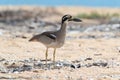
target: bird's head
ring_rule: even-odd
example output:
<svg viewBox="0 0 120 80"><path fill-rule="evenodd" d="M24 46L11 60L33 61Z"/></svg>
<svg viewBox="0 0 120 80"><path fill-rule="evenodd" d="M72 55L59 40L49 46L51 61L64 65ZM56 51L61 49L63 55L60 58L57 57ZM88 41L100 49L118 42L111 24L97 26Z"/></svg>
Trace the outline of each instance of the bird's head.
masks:
<svg viewBox="0 0 120 80"><path fill-rule="evenodd" d="M78 18L73 18L71 15L67 14L66 16L65 14L62 18L62 23L63 23L67 21L73 21L78 22L82 22L82 20Z"/></svg>

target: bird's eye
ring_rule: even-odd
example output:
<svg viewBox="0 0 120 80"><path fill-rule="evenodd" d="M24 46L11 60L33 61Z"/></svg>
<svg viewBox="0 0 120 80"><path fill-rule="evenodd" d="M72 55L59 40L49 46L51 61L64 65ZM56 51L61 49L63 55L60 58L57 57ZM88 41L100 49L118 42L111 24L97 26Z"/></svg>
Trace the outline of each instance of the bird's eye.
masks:
<svg viewBox="0 0 120 80"><path fill-rule="evenodd" d="M64 16L63 20L67 20L69 18L65 17Z"/></svg>

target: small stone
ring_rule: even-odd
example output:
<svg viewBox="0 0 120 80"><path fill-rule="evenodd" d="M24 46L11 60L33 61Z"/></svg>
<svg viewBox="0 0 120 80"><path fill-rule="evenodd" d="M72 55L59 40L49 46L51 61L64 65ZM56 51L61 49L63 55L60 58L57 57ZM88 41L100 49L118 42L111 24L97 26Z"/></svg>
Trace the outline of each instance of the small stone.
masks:
<svg viewBox="0 0 120 80"><path fill-rule="evenodd" d="M93 66L100 66L100 64L98 63L93 63Z"/></svg>
<svg viewBox="0 0 120 80"><path fill-rule="evenodd" d="M28 37L24 36L21 36L21 38L26 39Z"/></svg>
<svg viewBox="0 0 120 80"><path fill-rule="evenodd" d="M31 67L33 66L24 64L21 68L21 71L29 71L33 68Z"/></svg>
<svg viewBox="0 0 120 80"><path fill-rule="evenodd" d="M102 68L103 67L105 67L109 64L107 63L101 63Z"/></svg>
<svg viewBox="0 0 120 80"><path fill-rule="evenodd" d="M106 67L107 65L107 63L102 62L100 63L93 63L93 66L99 66Z"/></svg>
<svg viewBox="0 0 120 80"><path fill-rule="evenodd" d="M3 61L5 61L5 59L0 57L0 62Z"/></svg>
<svg viewBox="0 0 120 80"><path fill-rule="evenodd" d="M86 67L90 67L94 65L91 64L90 63L86 64Z"/></svg>
<svg viewBox="0 0 120 80"><path fill-rule="evenodd" d="M92 60L92 58L86 58L85 61L90 60Z"/></svg>
<svg viewBox="0 0 120 80"><path fill-rule="evenodd" d="M59 62L55 65L58 67L62 67L63 65L63 63L61 62Z"/></svg>
<svg viewBox="0 0 120 80"><path fill-rule="evenodd" d="M76 68L75 65L71 64L71 66L70 67L75 69Z"/></svg>
<svg viewBox="0 0 120 80"><path fill-rule="evenodd" d="M81 61L79 60L76 60L71 62L75 63L79 63Z"/></svg>
<svg viewBox="0 0 120 80"><path fill-rule="evenodd" d="M101 56L103 54L99 53L95 53L97 54L94 54L94 56Z"/></svg>
<svg viewBox="0 0 120 80"><path fill-rule="evenodd" d="M7 73L8 71L8 70L4 65L0 63L0 72L3 73Z"/></svg>
<svg viewBox="0 0 120 80"><path fill-rule="evenodd" d="M41 63L34 63L34 66L32 67L37 68L41 68L43 64Z"/></svg>
<svg viewBox="0 0 120 80"><path fill-rule="evenodd" d="M38 73L39 71L38 70L34 70L33 72Z"/></svg>
<svg viewBox="0 0 120 80"><path fill-rule="evenodd" d="M81 64L79 64L78 63L77 68L81 68Z"/></svg>

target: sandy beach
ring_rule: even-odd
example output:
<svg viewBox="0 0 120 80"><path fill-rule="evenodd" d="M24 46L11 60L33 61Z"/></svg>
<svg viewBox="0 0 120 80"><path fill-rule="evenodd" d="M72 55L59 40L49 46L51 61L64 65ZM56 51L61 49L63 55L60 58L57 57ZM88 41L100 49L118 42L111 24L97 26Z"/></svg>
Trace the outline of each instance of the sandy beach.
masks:
<svg viewBox="0 0 120 80"><path fill-rule="evenodd" d="M40 29L50 29L48 28L43 28L39 27L34 29L34 32L21 32L24 31L24 25L20 31L19 28L21 27L14 28L12 27L3 29L3 26L5 26L8 24L2 25L4 24L0 23L1 27L0 28L1 31L0 36L0 79L3 80L120 80L120 39L119 24L117 27L119 28L114 31L115 32L109 30L105 32L101 30L101 29L105 30L103 26L99 31L94 30L92 26L91 28L95 31L87 32L83 32L73 31L71 30L67 32L66 40L64 46L58 49L57 48L56 59L56 66L59 68L53 68L47 69L37 65L37 67L33 64L39 64L40 62L42 66L45 62L46 61L41 61L45 59L45 53L46 47L42 44L38 42L29 42L29 40L33 35L38 33L39 32L35 33L35 30ZM58 16L54 16L52 15L49 19L45 18L43 19L47 21L52 18L56 20L60 21L60 15L62 15L68 13L75 15L79 13L89 13L94 10L100 12L100 14L108 13L112 14L113 13L119 13L120 9L119 8L111 9L107 8L103 8L97 9L99 8L73 7L58 7L54 10L61 14ZM49 49L48 59L51 60L48 62L52 63L53 51L53 49ZM25 7L21 7L21 9L28 9L26 10L34 9L34 7L33 7L23 6ZM23 65L26 65L23 70L19 71ZM0 11L4 9L6 9L6 7L0 7ZM12 6L8 8L13 10ZM67 66L65 65L64 67L64 64L71 64ZM110 30L112 28L114 27L110 26ZM43 7L42 9L48 9ZM63 63L63 66L59 65ZM16 8L18 7L14 8L15 9L18 9ZM14 31L16 30L17 32ZM29 65L29 70L28 68Z"/></svg>

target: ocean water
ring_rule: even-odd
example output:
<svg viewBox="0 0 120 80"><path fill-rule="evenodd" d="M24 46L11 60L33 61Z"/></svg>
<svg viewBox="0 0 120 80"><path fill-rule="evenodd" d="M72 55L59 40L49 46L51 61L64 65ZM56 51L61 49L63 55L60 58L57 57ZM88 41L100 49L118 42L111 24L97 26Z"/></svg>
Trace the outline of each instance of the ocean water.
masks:
<svg viewBox="0 0 120 80"><path fill-rule="evenodd" d="M120 7L120 0L1 0L0 3L0 5L31 5L46 6L83 6L98 7Z"/></svg>

